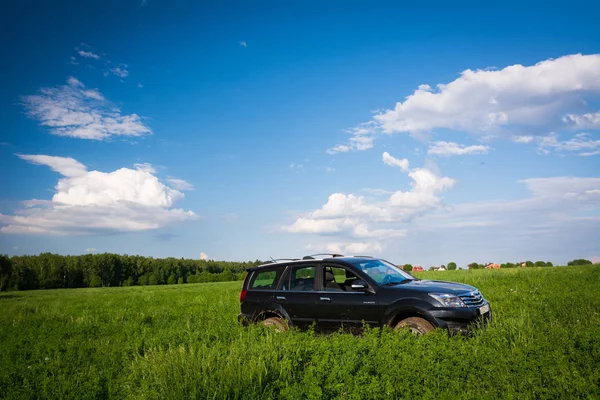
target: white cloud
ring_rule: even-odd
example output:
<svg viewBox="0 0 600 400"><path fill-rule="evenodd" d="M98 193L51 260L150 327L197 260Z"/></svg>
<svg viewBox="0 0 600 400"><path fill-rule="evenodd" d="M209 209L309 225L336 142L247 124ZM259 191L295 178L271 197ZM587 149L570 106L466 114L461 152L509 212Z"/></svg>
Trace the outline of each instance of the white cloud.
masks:
<svg viewBox="0 0 600 400"><path fill-rule="evenodd" d="M152 173L139 169L122 168L112 172L88 171L85 166L72 158L56 157L44 155L17 155L22 159L38 165L46 165L63 176L55 186L56 192L50 201L32 200L24 203L25 209L17 210L14 215L0 215L0 232L19 234L43 234L66 235L125 232L132 232L157 229L174 222L198 219L194 212L172 208L173 204L185 196L180 192L170 188L159 181Z"/></svg>
<svg viewBox="0 0 600 400"><path fill-rule="evenodd" d="M334 154L355 151L363 151L372 148L374 137L380 130L379 126L375 122L372 121L363 123L353 128L344 131L352 136L351 137L348 144L337 145L332 148L327 150L327 153Z"/></svg>
<svg viewBox="0 0 600 400"><path fill-rule="evenodd" d="M185 180L171 177L170 177L166 179L171 185L173 187L178 190L185 191L195 190L193 185Z"/></svg>
<svg viewBox="0 0 600 400"><path fill-rule="evenodd" d="M530 66L515 64L499 70L480 69L463 71L460 77L451 82L438 84L434 89L426 84L421 85L402 102L398 102L394 108L380 112L370 121L348 131L352 134L351 143L338 145L327 151L333 153L364 150L372 147L373 139L381 134L408 133L415 137L422 138L429 132L439 129L448 129L486 137L514 136L518 131L521 136L538 135L542 132L564 129L595 129L600 127L600 113L585 113L588 106L587 98L597 98L600 94L600 54L585 55L575 54L546 60ZM366 146L357 146L352 140L358 140Z"/></svg>
<svg viewBox="0 0 600 400"><path fill-rule="evenodd" d="M99 251L95 248L86 248L85 251L87 253L94 253Z"/></svg>
<svg viewBox="0 0 600 400"><path fill-rule="evenodd" d="M439 155L444 156L463 155L480 154L487 154L489 150L489 146L479 145L475 145L467 146L452 142L441 141L437 141L429 146L428 153L429 154Z"/></svg>
<svg viewBox="0 0 600 400"><path fill-rule="evenodd" d="M407 172L409 171L409 161L406 159L397 159L393 157L388 153L384 151L383 156L383 162L388 165L391 166L395 166L399 167L402 171Z"/></svg>
<svg viewBox="0 0 600 400"><path fill-rule="evenodd" d="M122 78L126 78L129 74L129 72L127 69L128 65L126 64L120 64L120 65L114 68L110 69L110 71L112 74Z"/></svg>
<svg viewBox="0 0 600 400"><path fill-rule="evenodd" d="M148 163L135 163L134 166L137 169L142 171L147 172L151 174L155 174L156 172L156 170L152 164Z"/></svg>
<svg viewBox="0 0 600 400"><path fill-rule="evenodd" d="M329 166L328 165L325 169L327 173L331 173L335 171L335 168Z"/></svg>
<svg viewBox="0 0 600 400"><path fill-rule="evenodd" d="M532 66L513 65L500 70L467 70L462 72L460 77L447 84L438 84L436 92L418 89L404 101L397 103L395 108L375 116L375 120L380 122L385 133L426 131L438 128L444 128L476 133L496 132L499 128L512 124L527 127L543 127L550 123L559 123L563 115L580 107L583 93L600 93L600 54L590 55L575 54L547 60Z"/></svg>
<svg viewBox="0 0 600 400"><path fill-rule="evenodd" d="M527 144L532 142L536 139L535 138L534 136L522 136L514 135L516 136L512 136L512 140L516 143Z"/></svg>
<svg viewBox="0 0 600 400"><path fill-rule="evenodd" d="M25 155L17 154L18 157L33 164L49 166L52 170L66 177L75 177L85 175L87 172L87 168L76 160L69 157L60 157L44 155Z"/></svg>
<svg viewBox="0 0 600 400"><path fill-rule="evenodd" d="M289 168L293 170L299 170L303 169L304 165L302 164L290 163Z"/></svg>
<svg viewBox="0 0 600 400"><path fill-rule="evenodd" d="M200 259L203 260L208 261L209 259L208 255L206 253L202 252L200 254Z"/></svg>
<svg viewBox="0 0 600 400"><path fill-rule="evenodd" d="M563 118L563 121L577 129L600 129L600 111L595 113L589 113L581 115L571 114L568 115Z"/></svg>
<svg viewBox="0 0 600 400"><path fill-rule="evenodd" d="M539 151L544 154L548 154L553 150L557 152L579 152L578 155L583 156L591 156L600 154L600 140L593 140L588 133L582 133L576 134L568 140L560 141L557 134L552 133L546 136L537 138Z"/></svg>
<svg viewBox="0 0 600 400"><path fill-rule="evenodd" d="M98 60L100 57L100 56L90 51L86 51L80 50L78 52L79 56L83 57L84 58L90 58Z"/></svg>
<svg viewBox="0 0 600 400"><path fill-rule="evenodd" d="M114 136L144 136L152 133L149 127L145 125L137 114L121 115L120 109L107 100L96 89L87 89L77 78L69 77L66 85L50 88L42 88L39 94L23 97L23 103L29 116L39 121L41 125L49 127L52 134L84 139L104 140Z"/></svg>
<svg viewBox="0 0 600 400"><path fill-rule="evenodd" d="M297 217L293 223L282 227L287 232L296 233L315 234L360 239L368 238L373 240L369 243L380 245L391 239L405 236L407 232L406 226L412 220L430 211L436 210L443 206L441 193L453 187L455 183L454 179L439 176L431 170L426 168L415 168L410 171L408 160L399 160L390 155L386 151L383 155L383 162L394 167L398 167L412 179L411 189L407 191L376 191L376 194L389 196L386 200L378 201L371 201L353 194L333 193L322 207L314 211L305 213Z"/></svg>
<svg viewBox="0 0 600 400"><path fill-rule="evenodd" d="M242 47L246 48L247 46L247 42L245 41L240 41L239 43L241 47Z"/></svg>

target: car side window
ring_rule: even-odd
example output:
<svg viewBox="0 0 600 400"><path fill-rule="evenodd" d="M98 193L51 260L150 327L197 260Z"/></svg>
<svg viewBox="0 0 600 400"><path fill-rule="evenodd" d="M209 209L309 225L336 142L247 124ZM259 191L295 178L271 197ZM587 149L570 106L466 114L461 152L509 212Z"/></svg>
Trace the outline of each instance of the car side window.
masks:
<svg viewBox="0 0 600 400"><path fill-rule="evenodd" d="M290 290L295 291L314 291L314 286L316 271L316 266L298 266L290 268L286 281L282 285L282 290L285 290L286 285Z"/></svg>
<svg viewBox="0 0 600 400"><path fill-rule="evenodd" d="M273 290L277 284L281 276L282 270L280 269L273 269L260 271L255 272L250 283L249 288L253 290Z"/></svg>
<svg viewBox="0 0 600 400"><path fill-rule="evenodd" d="M351 286L352 282L359 278L353 272L348 269L342 267L336 266L325 266L323 269L323 286L322 290L329 291L345 291L352 292Z"/></svg>

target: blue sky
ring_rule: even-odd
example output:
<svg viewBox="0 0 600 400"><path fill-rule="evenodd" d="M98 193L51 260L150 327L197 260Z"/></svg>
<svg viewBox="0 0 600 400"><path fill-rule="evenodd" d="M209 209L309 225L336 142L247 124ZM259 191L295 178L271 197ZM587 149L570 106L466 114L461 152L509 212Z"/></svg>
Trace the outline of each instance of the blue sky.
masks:
<svg viewBox="0 0 600 400"><path fill-rule="evenodd" d="M600 259L600 28L597 23L598 5L573 1L568 8L554 3L519 3L483 8L480 3L409 5L391 2L171 2L151 0L50 3L30 0L11 5L0 17L1 34L0 155L0 253L14 254L110 252L146 255L241 260L293 257L324 251L379 255L392 261L426 265L495 261L544 260L562 263L574 258Z"/></svg>

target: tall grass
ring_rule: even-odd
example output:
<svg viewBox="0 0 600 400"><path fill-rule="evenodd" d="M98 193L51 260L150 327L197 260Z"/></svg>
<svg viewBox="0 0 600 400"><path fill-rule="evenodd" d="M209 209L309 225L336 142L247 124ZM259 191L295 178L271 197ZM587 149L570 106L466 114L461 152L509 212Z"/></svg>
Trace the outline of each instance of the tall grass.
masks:
<svg viewBox="0 0 600 400"><path fill-rule="evenodd" d="M477 286L492 303L495 321L469 339L448 336L441 331L421 338L389 330L367 329L361 337L342 333L323 335L310 331L274 333L260 326L240 327L237 322L240 282L143 287L13 292L0 297L0 398L136 398L140 399L223 398L257 399L272 398L308 399L337 398L357 399L384 398L543 399L600 398L600 267L584 267L433 272L418 273L419 278L452 280Z"/></svg>

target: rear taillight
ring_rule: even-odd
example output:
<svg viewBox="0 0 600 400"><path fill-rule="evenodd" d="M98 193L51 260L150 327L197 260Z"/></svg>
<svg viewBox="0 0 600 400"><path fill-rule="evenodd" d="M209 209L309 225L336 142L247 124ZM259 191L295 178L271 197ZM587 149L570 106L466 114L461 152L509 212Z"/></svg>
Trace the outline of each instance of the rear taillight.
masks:
<svg viewBox="0 0 600 400"><path fill-rule="evenodd" d="M240 296L240 302L244 302L247 292L247 289L246 291L245 289L241 291Z"/></svg>

